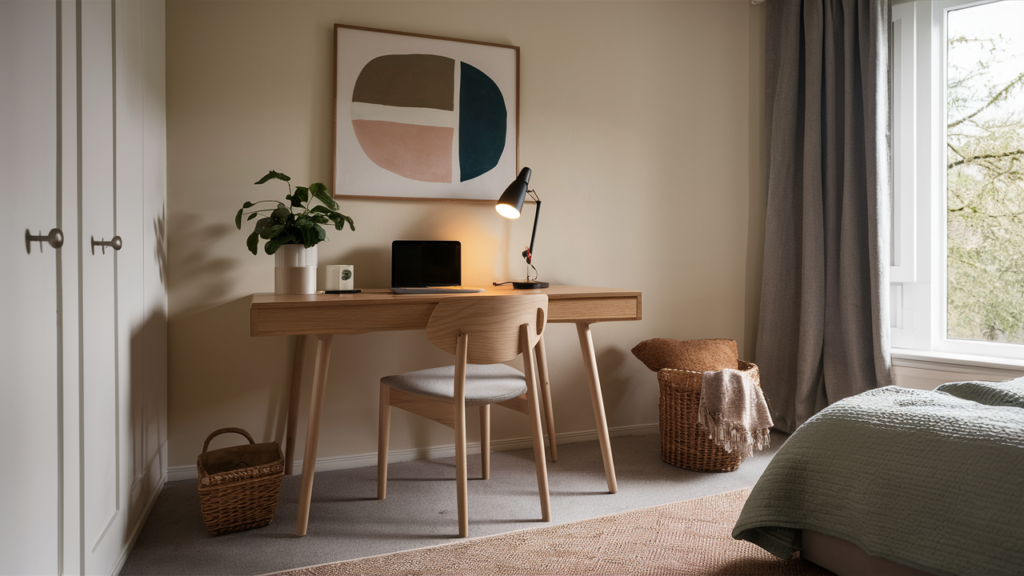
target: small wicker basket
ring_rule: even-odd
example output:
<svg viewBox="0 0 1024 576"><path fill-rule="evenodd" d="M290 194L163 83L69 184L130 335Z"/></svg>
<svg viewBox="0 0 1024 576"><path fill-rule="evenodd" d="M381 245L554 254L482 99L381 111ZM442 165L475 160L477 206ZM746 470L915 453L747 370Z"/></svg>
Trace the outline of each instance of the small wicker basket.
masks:
<svg viewBox="0 0 1024 576"><path fill-rule="evenodd" d="M223 428L210 434L204 443L203 452L198 458L199 492L204 522L209 532L213 535L265 526L273 521L284 470L284 460L278 444L274 442L257 444L249 433L239 428ZM232 432L244 435L250 444L208 451L210 441L218 435Z"/></svg>
<svg viewBox="0 0 1024 576"><path fill-rule="evenodd" d="M727 452L713 443L708 437L707 429L697 423L702 384L702 372L664 368L658 372L660 391L659 407L661 444L661 457L667 463L690 470L705 472L729 472L738 469L743 459L740 455ZM745 372L756 384L760 385L758 367L752 363L739 361L738 369Z"/></svg>

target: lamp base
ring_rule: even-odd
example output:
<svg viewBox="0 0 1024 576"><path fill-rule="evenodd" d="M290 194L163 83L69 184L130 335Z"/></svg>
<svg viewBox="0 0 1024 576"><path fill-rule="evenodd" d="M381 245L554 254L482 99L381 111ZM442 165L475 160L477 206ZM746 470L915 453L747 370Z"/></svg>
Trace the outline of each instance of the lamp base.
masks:
<svg viewBox="0 0 1024 576"><path fill-rule="evenodd" d="M534 289L545 288L549 287L549 283L545 282L531 281L513 281L512 284L514 289Z"/></svg>

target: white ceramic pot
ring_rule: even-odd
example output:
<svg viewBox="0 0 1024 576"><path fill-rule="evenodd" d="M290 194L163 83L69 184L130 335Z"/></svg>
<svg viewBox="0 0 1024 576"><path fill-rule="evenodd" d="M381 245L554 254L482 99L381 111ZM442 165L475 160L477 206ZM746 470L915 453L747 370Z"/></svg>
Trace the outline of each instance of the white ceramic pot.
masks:
<svg viewBox="0 0 1024 576"><path fill-rule="evenodd" d="M317 254L317 246L306 248L302 245L281 245L275 253L275 294L316 294Z"/></svg>

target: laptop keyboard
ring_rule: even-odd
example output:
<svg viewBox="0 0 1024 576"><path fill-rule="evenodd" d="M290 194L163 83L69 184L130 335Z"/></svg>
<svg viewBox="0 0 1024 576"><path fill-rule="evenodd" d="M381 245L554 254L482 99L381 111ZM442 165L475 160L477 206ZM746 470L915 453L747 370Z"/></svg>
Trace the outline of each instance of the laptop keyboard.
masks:
<svg viewBox="0 0 1024 576"><path fill-rule="evenodd" d="M445 287L410 287L406 288L400 287L392 287L392 291L399 294L434 294L457 293L477 293L485 291L480 288L473 288L458 286L447 286Z"/></svg>

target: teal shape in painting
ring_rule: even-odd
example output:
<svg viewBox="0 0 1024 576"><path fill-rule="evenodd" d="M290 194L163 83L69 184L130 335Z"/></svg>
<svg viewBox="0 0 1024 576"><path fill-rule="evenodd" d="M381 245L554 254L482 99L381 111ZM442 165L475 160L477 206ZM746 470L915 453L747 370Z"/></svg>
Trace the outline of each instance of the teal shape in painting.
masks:
<svg viewBox="0 0 1024 576"><path fill-rule="evenodd" d="M494 168L499 162L505 147L507 124L507 111L501 91L492 79L478 69L461 61L459 133L459 160L461 173L460 178L464 182L484 174Z"/></svg>

